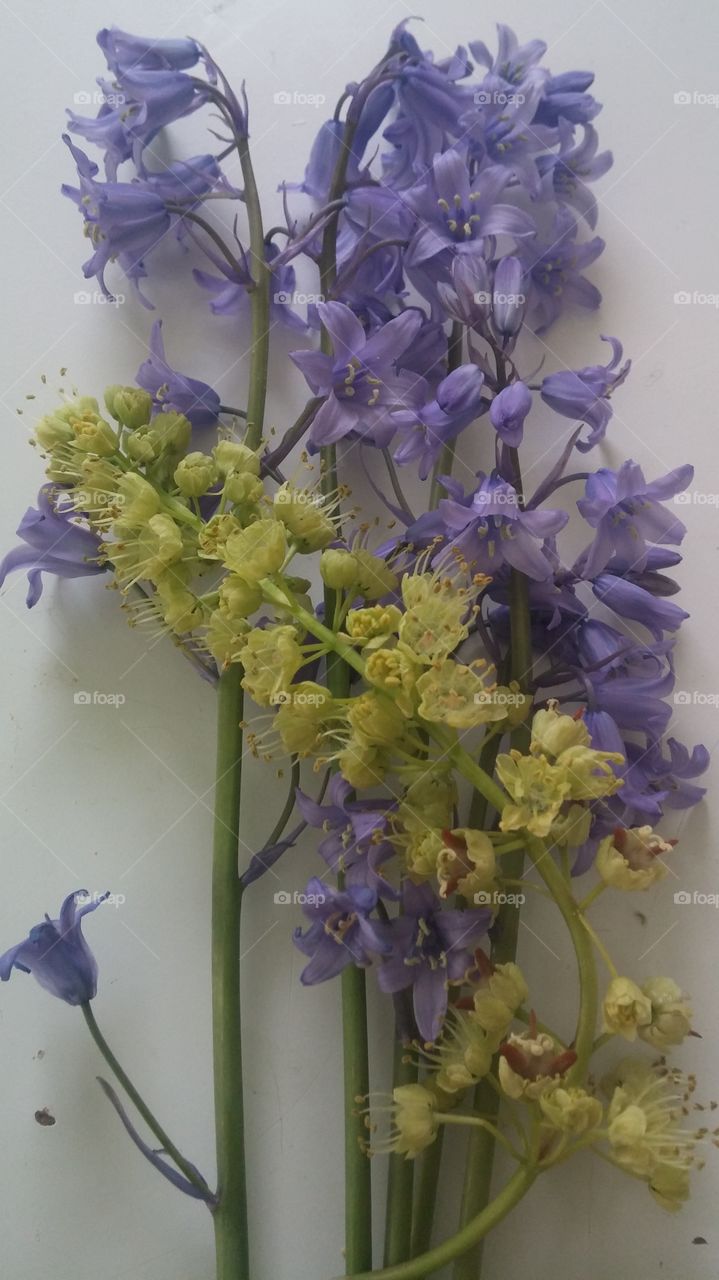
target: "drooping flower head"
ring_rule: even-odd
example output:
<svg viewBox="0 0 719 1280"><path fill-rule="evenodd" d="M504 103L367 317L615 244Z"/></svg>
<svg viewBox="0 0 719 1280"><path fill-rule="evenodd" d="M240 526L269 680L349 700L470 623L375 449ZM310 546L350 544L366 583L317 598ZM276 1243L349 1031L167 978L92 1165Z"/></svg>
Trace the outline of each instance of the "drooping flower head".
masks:
<svg viewBox="0 0 719 1280"><path fill-rule="evenodd" d="M32 928L27 938L9 949L0 958L0 979L7 982L14 968L32 974L41 986L58 998L74 1006L85 1004L94 998L97 988L97 963L82 933L81 922L83 917L97 908L110 894L92 898L85 889L69 894L63 901L57 921L46 916L44 921Z"/></svg>

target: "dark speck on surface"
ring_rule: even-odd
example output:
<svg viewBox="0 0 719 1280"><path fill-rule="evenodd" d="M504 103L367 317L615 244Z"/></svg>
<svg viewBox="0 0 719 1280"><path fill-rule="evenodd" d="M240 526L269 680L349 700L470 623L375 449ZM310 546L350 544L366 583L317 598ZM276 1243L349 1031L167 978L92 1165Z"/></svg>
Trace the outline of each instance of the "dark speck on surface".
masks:
<svg viewBox="0 0 719 1280"><path fill-rule="evenodd" d="M55 1117L50 1113L48 1107L43 1108L35 1111L34 1116L37 1123L44 1127L49 1127L55 1125L56 1121Z"/></svg>

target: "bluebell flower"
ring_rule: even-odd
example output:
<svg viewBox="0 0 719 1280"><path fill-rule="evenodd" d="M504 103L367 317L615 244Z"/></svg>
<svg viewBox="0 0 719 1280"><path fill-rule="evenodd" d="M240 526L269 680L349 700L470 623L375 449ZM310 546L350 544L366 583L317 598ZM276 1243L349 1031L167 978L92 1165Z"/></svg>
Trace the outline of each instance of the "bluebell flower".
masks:
<svg viewBox="0 0 719 1280"><path fill-rule="evenodd" d="M497 24L498 42L496 55L492 53L483 41L471 41L469 45L470 51L476 62L483 66L492 74L501 78L506 85L516 87L524 83L528 71L539 63L547 49L546 43L537 38L521 46L515 33L507 24Z"/></svg>
<svg viewBox="0 0 719 1280"><path fill-rule="evenodd" d="M627 577L603 572L593 579L592 588L597 598L621 617L640 623L659 638L666 631L676 631L689 614L677 605L665 598L656 596Z"/></svg>
<svg viewBox="0 0 719 1280"><path fill-rule="evenodd" d="M400 433L401 442L394 451L394 458L400 465L417 461L420 479L426 479L444 444L453 440L480 415L482 404L481 395L484 379L483 373L473 364L464 364L446 376L438 385L433 395L417 408L395 411L391 416Z"/></svg>
<svg viewBox="0 0 719 1280"><path fill-rule="evenodd" d="M496 474L481 477L479 487L470 495L460 501L448 497L439 503L439 513L447 531L448 547L438 554L450 560L453 552L459 551L472 571L494 576L503 565L508 565L539 581L549 578L552 573L552 563L539 543L557 533L567 523L568 515L562 510L523 511L514 487Z"/></svg>
<svg viewBox="0 0 719 1280"><path fill-rule="evenodd" d="M527 316L537 333L543 332L554 323L567 303L595 310L601 304L601 292L581 273L600 256L605 246L604 240L597 236L583 243L577 243L578 224L566 206L559 206L553 223L548 232L540 232L534 240L522 242L517 251L523 262L531 288Z"/></svg>
<svg viewBox="0 0 719 1280"><path fill-rule="evenodd" d="M303 910L311 925L304 933L300 927L293 934L295 946L311 959L300 974L303 985L313 985L334 977L350 964L366 968L374 955L389 953L390 947L383 922L370 920L370 916L377 903L377 893L369 887L353 886L341 891L314 877L308 882Z"/></svg>
<svg viewBox="0 0 719 1280"><path fill-rule="evenodd" d="M486 909L457 910L442 908L440 900L428 884L417 885L406 879L403 884L402 913L391 921L389 927L391 953L378 968L378 980L381 990L391 994L411 987L415 1018L420 1035L425 1042L435 1041L440 1034L447 1009L449 984L462 982L471 966L474 949L491 924L492 912Z"/></svg>
<svg viewBox="0 0 719 1280"><path fill-rule="evenodd" d="M510 180L510 171L494 164L470 179L466 148L454 147L435 157L422 181L405 194L406 203L417 213L419 223L406 253L407 266L420 266L440 254L469 253L481 252L484 239L490 236L506 235L519 238L534 235L535 225L529 214L515 206L498 202L498 198Z"/></svg>
<svg viewBox="0 0 719 1280"><path fill-rule="evenodd" d="M133 35L114 26L98 31L97 41L106 59L108 67L117 74L135 68L149 70L188 70L197 64L201 56L201 47L193 38L154 38Z"/></svg>
<svg viewBox="0 0 719 1280"><path fill-rule="evenodd" d="M314 449L347 437L357 437L380 446L388 444L395 433L396 426L391 417L392 410L417 404L422 397L423 380L413 373L397 371L397 364L422 326L424 318L418 310L407 310L367 335L360 321L346 305L336 302L318 304L318 312L332 339L333 356L317 351L299 351L291 353L291 358L303 373L314 394L327 397L314 418L309 439Z"/></svg>
<svg viewBox="0 0 719 1280"><path fill-rule="evenodd" d="M151 394L158 411L168 408L183 414L196 429L217 426L220 410L220 397L208 384L173 370L167 363L162 335L162 321L158 320L152 326L150 342L150 355L139 368L136 377L137 384Z"/></svg>
<svg viewBox="0 0 719 1280"><path fill-rule="evenodd" d="M601 106L588 91L594 81L594 73L583 71L569 71L549 78L545 83L543 96L535 116L535 123L551 126L557 126L563 118L575 124L587 124L601 111Z"/></svg>
<svg viewBox="0 0 719 1280"><path fill-rule="evenodd" d="M10 550L0 562L0 588L4 585L7 575L18 570L26 570L28 582L27 605L31 609L41 597L43 588L42 573L48 573L65 578L92 576L106 572L107 565L100 563L101 544L97 535L77 523L74 511L61 505L61 492L51 485L44 485L39 492L36 507L28 507L16 531L23 544Z"/></svg>
<svg viewBox="0 0 719 1280"><path fill-rule="evenodd" d="M592 125L585 125L582 140L576 144L574 128L567 120L560 120L559 127L560 146L558 152L539 157L537 163L539 173L545 178L550 193L559 203L571 206L583 216L593 230L597 222L597 201L586 184L603 176L613 164L613 156L609 150L598 154L598 136Z"/></svg>
<svg viewBox="0 0 719 1280"><path fill-rule="evenodd" d="M491 297L491 315L493 328L501 340L514 338L522 327L526 306L526 296L524 292L524 270L520 259L510 254L500 259L495 268Z"/></svg>
<svg viewBox="0 0 719 1280"><path fill-rule="evenodd" d="M612 357L607 365L593 365L574 371L566 370L547 375L541 383L541 398L556 412L569 419L586 424L591 429L585 440L577 439L576 446L580 451L587 452L603 439L612 414L609 396L625 379L631 367L630 360L621 365L623 351L621 343L615 339L602 336L604 341L610 342Z"/></svg>
<svg viewBox="0 0 719 1280"><path fill-rule="evenodd" d="M247 311L249 306L249 292L253 286L251 270L244 252L236 270L226 260L203 245L206 255L221 274L217 276L200 269L193 269L194 280L211 295L210 310L216 315L236 315ZM279 252L275 244L267 243L265 247L266 260L270 269L270 312L271 324L280 323L293 330L304 332L308 325L293 308L296 279L294 267L289 263L279 260Z"/></svg>
<svg viewBox="0 0 719 1280"><path fill-rule="evenodd" d="M93 999L96 993L98 971L96 961L82 934L81 922L83 917L97 908L109 895L91 898L86 889L69 894L63 901L57 921L46 916L44 921L32 928L27 938L0 956L0 979L5 982L9 979L14 968L33 975L42 987L58 998L74 1006L81 1005Z"/></svg>
<svg viewBox="0 0 719 1280"><path fill-rule="evenodd" d="M490 421L500 437L506 445L515 448L520 445L523 437L523 424L532 407L532 396L526 385L519 380L504 388L492 401L489 412Z"/></svg>
<svg viewBox="0 0 719 1280"><path fill-rule="evenodd" d="M680 545L687 529L674 512L664 507L661 503L688 488L695 470L689 465L678 467L657 481L647 482L640 465L628 459L617 471L602 467L587 478L584 497L578 500L577 506L585 520L596 532L593 542L582 554L579 561L582 576L590 578L602 571L613 557L628 569L643 569L647 566L648 543Z"/></svg>
<svg viewBox="0 0 719 1280"><path fill-rule="evenodd" d="M477 161L503 168L533 198L540 192L540 176L537 166L537 156L555 142L555 131L533 123L537 108L541 101L546 77L542 71L532 71L521 83L521 91L508 90L507 81L500 76L489 74L475 93L475 102L481 104L463 119L463 124L468 131L470 152Z"/></svg>
<svg viewBox="0 0 719 1280"><path fill-rule="evenodd" d="M296 793L297 807L309 825L325 833L317 851L334 874L344 873L346 887L369 888L381 897L396 898L397 894L383 874L383 864L394 856L394 847L387 838L387 827L389 814L394 806L382 800L354 799L352 789L338 771L330 779L326 803L318 803L299 789Z"/></svg>
<svg viewBox="0 0 719 1280"><path fill-rule="evenodd" d="M138 281L146 276L143 258L163 237L170 228L172 221L164 200L144 184L138 182L126 183L96 181L98 166L72 143L68 135L62 135L78 167L79 189L63 184L61 192L72 200L83 215L86 233L94 247L94 254L82 265L85 278L96 277L106 296L112 297L103 276L108 263L117 259L127 276L134 284L143 303L150 305L140 292Z"/></svg>

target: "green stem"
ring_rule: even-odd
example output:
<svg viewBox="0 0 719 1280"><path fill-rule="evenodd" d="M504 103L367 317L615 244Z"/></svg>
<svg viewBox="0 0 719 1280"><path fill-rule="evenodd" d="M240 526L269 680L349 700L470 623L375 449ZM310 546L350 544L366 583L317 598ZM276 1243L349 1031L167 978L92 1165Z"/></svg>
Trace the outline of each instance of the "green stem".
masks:
<svg viewBox="0 0 719 1280"><path fill-rule="evenodd" d="M354 1280L423 1280L469 1250L503 1220L529 1190L537 1176L539 1171L536 1165L528 1165L518 1170L486 1208L453 1237L432 1249L404 1263L355 1276Z"/></svg>
<svg viewBox="0 0 719 1280"><path fill-rule="evenodd" d="M117 1080L157 1140L163 1152L170 1157L182 1174L205 1196L211 1196L210 1189L195 1168L184 1158L150 1110L113 1053L99 1028L90 1004L85 1002L81 1007L84 1018L94 1042Z"/></svg>
<svg viewBox="0 0 719 1280"><path fill-rule="evenodd" d="M369 1071L365 972L351 963L342 971L342 1014L344 1058L345 1172L345 1257L349 1275L372 1267L371 1167L362 1138L362 1129L358 1108L369 1092Z"/></svg>
<svg viewBox="0 0 719 1280"><path fill-rule="evenodd" d="M406 1260L410 1255L414 1174L414 1162L394 1153L389 1157L384 1254L384 1265L388 1266ZM408 1056L407 1047L396 1033L394 1057L393 1088L416 1082L418 1074L417 1064Z"/></svg>
<svg viewBox="0 0 719 1280"><path fill-rule="evenodd" d="M442 1156L444 1135L441 1128L433 1144L426 1149L421 1158L418 1189L415 1203L411 1244L411 1257L415 1258L421 1255L425 1256L430 1244L433 1226L438 1179ZM430 1273L430 1268L416 1272L421 1278Z"/></svg>
<svg viewBox="0 0 719 1280"><path fill-rule="evenodd" d="M215 1114L218 1179L218 1205L215 1215L217 1280L247 1280L249 1274L242 1075L240 988L240 931L242 892L238 871L238 834L243 746L241 723L243 706L242 669L233 664L221 676L218 689L217 736L217 777L214 806L215 817L212 883L212 990Z"/></svg>

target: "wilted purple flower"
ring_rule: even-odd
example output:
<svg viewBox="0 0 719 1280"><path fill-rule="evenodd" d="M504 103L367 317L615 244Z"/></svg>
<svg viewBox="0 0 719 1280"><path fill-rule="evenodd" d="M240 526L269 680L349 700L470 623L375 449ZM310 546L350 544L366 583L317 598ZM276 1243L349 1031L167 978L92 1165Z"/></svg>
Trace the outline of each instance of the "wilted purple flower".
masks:
<svg viewBox="0 0 719 1280"><path fill-rule="evenodd" d="M29 587L26 599L27 607L32 608L41 597L43 588L42 573L48 573L65 578L91 576L106 572L106 566L99 563L100 540L94 533L76 523L72 509L58 507L59 491L49 484L39 490L36 508L28 507L16 531L24 545L13 548L0 562L0 588L10 572L26 569Z"/></svg>
<svg viewBox="0 0 719 1280"><path fill-rule="evenodd" d="M532 396L526 385L518 380L502 390L492 402L489 412L490 421L505 444L511 447L519 447L523 437L523 424L532 407Z"/></svg>
<svg viewBox="0 0 719 1280"><path fill-rule="evenodd" d="M560 510L526 511L521 508L516 490L498 475L483 476L475 492L461 501L446 498L439 503L439 513L447 531L450 551L458 550L473 572L480 572L494 576L505 563L539 581L549 578L552 572L552 564L537 542L556 534L567 523L568 514ZM440 554L443 558L449 553L444 549Z"/></svg>
<svg viewBox="0 0 719 1280"><path fill-rule="evenodd" d="M499 196L510 180L510 172L496 165L490 165L470 180L466 148L454 147L435 157L422 181L405 194L406 203L416 212L419 222L406 254L407 266L420 266L442 253L476 253L482 251L482 242L489 236L507 235L517 237L533 235L536 227L529 215L517 207L497 202Z"/></svg>
<svg viewBox="0 0 719 1280"><path fill-rule="evenodd" d="M33 927L26 939L8 950L0 958L0 979L7 982L14 968L33 974L41 986L58 998L74 1006L81 1005L93 999L96 993L98 971L95 959L82 934L81 923L83 916L95 910L109 895L91 898L87 890L78 890L67 896L61 906L58 920L51 920L48 915L43 922Z"/></svg>
<svg viewBox="0 0 719 1280"><path fill-rule="evenodd" d="M549 78L545 84L543 97L537 109L534 123L552 126L557 126L564 119L576 124L586 124L601 111L601 105L586 90L590 88L594 80L594 73L582 71L570 71Z"/></svg>
<svg viewBox="0 0 719 1280"><path fill-rule="evenodd" d="M428 884L417 885L406 879L403 886L402 913L390 923L391 954L378 969L378 980L381 990L391 994L412 986L415 1018L420 1035L425 1042L435 1041L440 1034L448 1003L449 983L462 981L472 964L472 953L479 940L486 932L492 920L492 911L483 909L454 910L442 908L439 899Z"/></svg>
<svg viewBox="0 0 719 1280"><path fill-rule="evenodd" d="M598 135L591 125L584 125L584 135L580 143L575 143L575 130L567 120L559 120L560 149L557 153L539 157L537 161L539 173L547 176L547 183L552 196L561 204L570 205L584 217L590 227L594 229L597 222L597 202L586 184L603 176L613 164L613 156L609 150L597 155Z"/></svg>
<svg viewBox="0 0 719 1280"><path fill-rule="evenodd" d="M579 559L583 577L591 578L603 570L614 556L625 568L640 570L646 568L648 543L680 545L687 529L673 512L661 505L663 501L686 489L694 474L693 466L687 465L675 469L659 480L648 483L639 465L629 459L616 471L604 467L587 477L584 498L578 500L577 505L583 517L596 532L594 540Z"/></svg>
<svg viewBox="0 0 719 1280"><path fill-rule="evenodd" d="M541 397L555 412L574 421L586 423L591 430L585 441L577 440L576 447L583 452L588 451L603 439L612 414L609 398L613 390L625 380L631 367L631 361L620 364L623 352L621 343L616 339L602 335L603 340L609 342L612 350L612 358L606 366L599 365L591 366L575 371L560 371L544 377L541 387Z"/></svg>
<svg viewBox="0 0 719 1280"><path fill-rule="evenodd" d="M296 928L293 936L295 944L310 959L301 974L301 983L311 985L328 980L341 972L347 965L368 966L373 955L389 953L390 947L382 923L369 918L377 902L377 892L367 887L353 886L341 891L314 877L308 883L305 898L304 913L311 923L306 932Z"/></svg>
<svg viewBox="0 0 719 1280"><path fill-rule="evenodd" d="M605 246L603 239L597 236L584 243L576 243L578 228L576 220L565 206L559 206L551 230L521 245L518 251L532 285L529 303L529 317L534 328L540 333L547 329L558 317L565 302L596 310L602 300L600 290L582 275L583 270L599 257Z"/></svg>
<svg viewBox="0 0 719 1280"><path fill-rule="evenodd" d="M152 1149L142 1138L130 1120L126 1111L112 1087L102 1077L97 1077L100 1086L116 1112L132 1141L153 1167L158 1171L176 1188L193 1198L205 1201L209 1207L214 1208L217 1200L196 1167L186 1160L185 1165L197 1178L197 1183L192 1182L175 1168L168 1160L163 1158L160 1152Z"/></svg>
<svg viewBox="0 0 719 1280"><path fill-rule="evenodd" d="M296 351L290 356L306 378L314 394L328 397L313 420L309 443L316 448L349 436L357 436L368 442L383 446L389 443L397 428L391 417L391 410L414 405L421 399L423 380L408 372L397 372L397 362L410 345L423 323L423 316L418 310L407 310L367 336L361 323L349 308L339 302L318 304L318 312L332 339L334 355L330 356L318 351Z"/></svg>
<svg viewBox="0 0 719 1280"><path fill-rule="evenodd" d="M151 394L158 410L169 408L183 414L195 428L217 426L220 409L220 398L208 384L175 371L167 363L162 335L162 320L153 322L150 341L150 355L139 368L136 377L137 384Z"/></svg>
<svg viewBox="0 0 719 1280"><path fill-rule="evenodd" d="M318 852L334 873L344 872L346 887L368 887L381 896L395 898L397 893L389 884L382 871L383 864L394 856L394 846L385 838L389 811L393 807L385 801L368 799L362 800L352 799L353 790L338 771L333 774L328 787L327 803L318 803L298 788L296 795L297 807L308 825L323 831L325 835L318 845Z"/></svg>
<svg viewBox="0 0 719 1280"><path fill-rule="evenodd" d="M394 460L401 465L417 461L420 479L425 479L444 444L456 438L481 412L481 393L484 380L482 373L474 364L462 364L440 382L433 396L415 410L399 410L391 415L403 438L394 452Z"/></svg>

